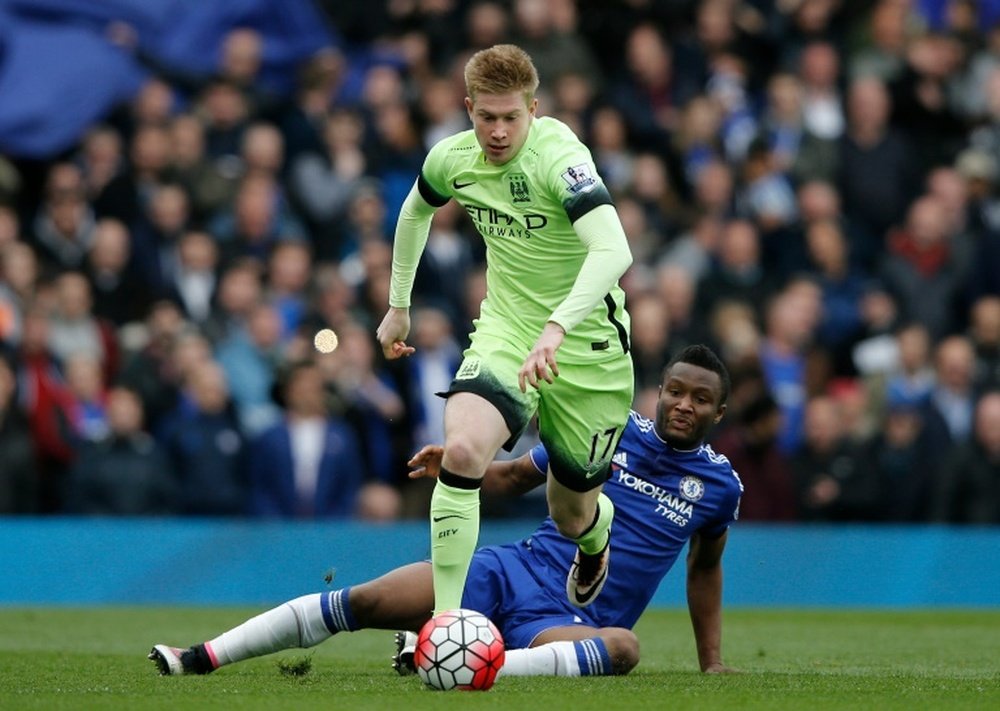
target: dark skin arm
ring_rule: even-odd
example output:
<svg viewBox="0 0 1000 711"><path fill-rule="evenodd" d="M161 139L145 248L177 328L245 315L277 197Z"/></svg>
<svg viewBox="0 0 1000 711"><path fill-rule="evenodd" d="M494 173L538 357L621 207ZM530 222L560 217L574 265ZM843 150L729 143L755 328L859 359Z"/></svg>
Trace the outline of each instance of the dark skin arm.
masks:
<svg viewBox="0 0 1000 711"><path fill-rule="evenodd" d="M722 601L722 571L721 560L727 537L725 533L717 538L709 538L696 533L691 539L687 561L687 600L695 638L700 670L706 673L732 673L737 671L723 664L721 653L722 619L721 613Z"/></svg>
<svg viewBox="0 0 1000 711"><path fill-rule="evenodd" d="M538 472L531 460L529 455L525 454L516 459L507 461L492 461L483 477L482 492L487 495L519 496L546 482L545 475ZM408 474L411 479L427 477L436 478L440 471L440 465L443 454L443 447L429 445L424 447L409 460L408 465L415 469Z"/></svg>

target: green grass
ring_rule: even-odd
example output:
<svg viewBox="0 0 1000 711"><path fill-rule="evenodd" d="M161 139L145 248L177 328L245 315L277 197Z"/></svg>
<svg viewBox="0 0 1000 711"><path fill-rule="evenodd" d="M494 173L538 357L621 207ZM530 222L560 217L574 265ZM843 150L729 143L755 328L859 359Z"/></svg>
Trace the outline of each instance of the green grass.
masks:
<svg viewBox="0 0 1000 711"><path fill-rule="evenodd" d="M556 710L665 709L1000 709L1000 611L936 611L902 612L866 611L730 610L725 614L725 661L744 672L734 676L708 676L697 673L689 623L683 610L647 612L637 629L642 645L641 665L628 677L591 679L503 678L489 693L431 692L414 677L398 678L389 667L392 633L371 631L339 636L312 650L294 650L228 667L206 677L159 677L144 656L155 641L183 645L203 640L259 611L254 609L192 608L0 609L0 709L328 709L535 709ZM279 661L289 664L311 654L311 671L301 676L282 674Z"/></svg>

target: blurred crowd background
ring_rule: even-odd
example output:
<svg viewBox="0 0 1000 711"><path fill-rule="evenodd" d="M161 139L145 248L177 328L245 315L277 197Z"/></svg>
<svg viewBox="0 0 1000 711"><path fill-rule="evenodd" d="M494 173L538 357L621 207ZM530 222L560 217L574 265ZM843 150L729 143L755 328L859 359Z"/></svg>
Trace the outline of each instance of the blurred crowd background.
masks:
<svg viewBox="0 0 1000 711"><path fill-rule="evenodd" d="M196 3L185 0L0 0L0 513L398 518L426 516L428 483L408 480L406 459L423 444L442 442L442 399L484 292L484 244L455 202L438 211L415 285L411 359L386 363L373 338L386 307L394 222L430 145L468 126L461 69L471 52L501 42L518 43L532 55L541 73L540 113L564 120L584 139L615 199L636 259L624 282L632 317L637 411L652 417L663 363L688 343L707 342L722 355L733 375L733 397L711 443L730 458L745 484L743 520L1000 523L1000 2L964 0L240 0ZM486 516L541 515L544 496L521 501L484 500ZM317 354L312 336L323 327L337 332L339 348ZM529 433L514 454L535 443Z"/></svg>

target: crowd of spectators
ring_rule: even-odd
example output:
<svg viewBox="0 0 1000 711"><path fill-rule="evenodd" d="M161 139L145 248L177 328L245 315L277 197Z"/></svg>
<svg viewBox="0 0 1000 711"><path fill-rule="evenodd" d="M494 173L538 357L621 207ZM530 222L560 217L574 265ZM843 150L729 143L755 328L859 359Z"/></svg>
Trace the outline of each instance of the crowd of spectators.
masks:
<svg viewBox="0 0 1000 711"><path fill-rule="evenodd" d="M218 74L198 83L160 72L133 99L90 128L73 149L44 161L0 160L0 513L168 514L394 518L426 515L427 486L407 479L406 460L420 445L442 441L442 399L484 292L485 247L455 202L438 211L415 285L411 359L386 363L374 341L374 327L386 310L394 219L430 144L467 126L461 69L473 50L514 41L532 54L541 72L539 113L565 120L587 143L618 207L636 259L624 282L632 317L638 412L653 416L662 365L685 344L707 342L719 351L733 373L732 398L712 444L732 460L745 485L743 520L1000 522L1000 26L986 4L967 1L735 0L419 0L359 3L316 2L344 42L302 64L294 97L270 96L255 82L263 49L255 31L233 27L222 48ZM544 511L544 503L485 502L487 516ZM312 335L325 327L339 335L337 350L317 354Z"/></svg>

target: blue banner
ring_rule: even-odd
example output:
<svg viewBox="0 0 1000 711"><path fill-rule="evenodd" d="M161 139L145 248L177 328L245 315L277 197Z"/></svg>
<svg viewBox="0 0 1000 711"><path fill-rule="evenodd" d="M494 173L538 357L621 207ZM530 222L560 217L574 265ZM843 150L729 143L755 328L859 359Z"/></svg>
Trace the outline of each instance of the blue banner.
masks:
<svg viewBox="0 0 1000 711"><path fill-rule="evenodd" d="M144 81L145 72L124 53L87 29L69 25L55 25L28 20L10 21L0 8L0 151L10 155L44 158L71 147L87 127L104 116L110 109L134 96Z"/></svg>
<svg viewBox="0 0 1000 711"><path fill-rule="evenodd" d="M259 79L260 89L287 97L294 89L296 67L320 50L338 43L311 0L101 0L0 0L0 153L44 159L72 146L87 127L136 94L149 72L148 66L206 80L218 70L223 40L231 29L250 28L260 33L262 40L262 66Z"/></svg>
<svg viewBox="0 0 1000 711"><path fill-rule="evenodd" d="M327 588L323 576L335 573L333 588L362 583L395 567L429 557L428 523L408 522L385 525L350 522L190 519L41 518L0 516L0 606L18 605L171 604L196 605L270 604ZM1000 527L890 526L835 525L819 526L739 523L732 528L724 560L726 605L748 607L889 607L1000 607L1000 568L995 553L1000 545ZM479 545L512 542L532 533L536 520L483 521ZM683 556L663 581L653 599L653 606L674 607L685 605L685 566Z"/></svg>

